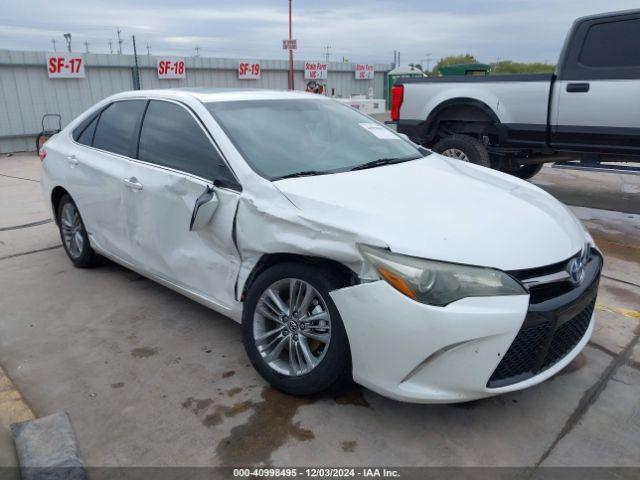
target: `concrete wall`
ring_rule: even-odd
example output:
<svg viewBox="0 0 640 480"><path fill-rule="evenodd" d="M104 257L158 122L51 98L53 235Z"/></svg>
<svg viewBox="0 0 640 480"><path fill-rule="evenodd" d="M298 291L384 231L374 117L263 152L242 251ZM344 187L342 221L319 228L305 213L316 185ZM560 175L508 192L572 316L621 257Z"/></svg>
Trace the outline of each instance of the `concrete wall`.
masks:
<svg viewBox="0 0 640 480"><path fill-rule="evenodd" d="M115 93L133 88L133 75L134 59L132 55L84 54L86 79L48 79L46 67L46 52L36 52L0 50L0 153L30 150L35 150L35 137L41 130L41 116L46 113L60 113L63 126L85 110L100 100ZM239 80L237 73L239 59L192 57L185 58L187 72L184 80L159 80L156 73L157 57L141 55L139 59L141 88L210 87L287 89L288 65L287 60L261 60L262 78L258 80ZM369 88L373 88L375 98L385 98L386 74L390 67L385 64L375 66L374 80L356 81L354 73L354 64L330 63L326 84L329 95L333 91L336 97L347 97L354 94L369 94ZM306 85L304 78L304 61L295 61L294 68L296 89L304 89Z"/></svg>

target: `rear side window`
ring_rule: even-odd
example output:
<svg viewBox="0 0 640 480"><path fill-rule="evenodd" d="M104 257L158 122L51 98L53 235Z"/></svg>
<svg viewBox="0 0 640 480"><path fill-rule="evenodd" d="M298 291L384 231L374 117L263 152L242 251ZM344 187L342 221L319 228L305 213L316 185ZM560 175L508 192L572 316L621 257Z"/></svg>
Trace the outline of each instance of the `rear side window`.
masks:
<svg viewBox="0 0 640 480"><path fill-rule="evenodd" d="M138 154L138 159L151 163L172 168L193 174L208 180L222 180L235 181L233 176L229 170L206 134L195 118L184 108L173 103L160 101L151 101L147 109L141 129Z"/></svg>
<svg viewBox="0 0 640 480"><path fill-rule="evenodd" d="M92 144L94 133L96 129L97 121L97 116L87 125L77 139L77 142L84 145L91 146Z"/></svg>
<svg viewBox="0 0 640 480"><path fill-rule="evenodd" d="M136 128L145 106L146 101L138 100L130 100L116 102L107 107L100 115L94 137L93 146L97 148L118 154L128 156L132 156L135 151Z"/></svg>
<svg viewBox="0 0 640 480"><path fill-rule="evenodd" d="M640 66L640 18L620 21L595 24L588 29L579 58L579 62L586 66L593 67L635 67Z"/></svg>

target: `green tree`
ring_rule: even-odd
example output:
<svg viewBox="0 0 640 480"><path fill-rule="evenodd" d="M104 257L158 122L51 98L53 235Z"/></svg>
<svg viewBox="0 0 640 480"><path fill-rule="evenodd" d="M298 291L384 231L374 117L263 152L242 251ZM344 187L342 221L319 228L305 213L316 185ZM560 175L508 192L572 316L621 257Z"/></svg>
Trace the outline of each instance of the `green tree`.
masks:
<svg viewBox="0 0 640 480"><path fill-rule="evenodd" d="M474 63L478 63L475 57L469 53L454 55L444 57L439 60L433 68L432 73L434 75L439 75L439 68L450 65Z"/></svg>
<svg viewBox="0 0 640 480"><path fill-rule="evenodd" d="M555 69L555 65L538 62L529 63L515 62L508 60L504 60L491 64L491 74L501 75L502 74L522 74L545 73L553 73Z"/></svg>

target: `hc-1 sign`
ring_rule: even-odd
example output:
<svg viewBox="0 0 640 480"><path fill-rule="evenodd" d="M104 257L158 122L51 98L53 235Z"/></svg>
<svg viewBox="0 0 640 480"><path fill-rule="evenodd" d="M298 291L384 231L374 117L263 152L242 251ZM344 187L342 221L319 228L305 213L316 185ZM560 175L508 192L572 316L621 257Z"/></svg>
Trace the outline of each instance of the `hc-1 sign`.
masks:
<svg viewBox="0 0 640 480"><path fill-rule="evenodd" d="M240 61L238 69L238 78L247 80L260 79L261 77L261 67L259 62Z"/></svg>
<svg viewBox="0 0 640 480"><path fill-rule="evenodd" d="M47 69L49 78L84 78L85 76L84 61L83 54L64 52L47 53Z"/></svg>
<svg viewBox="0 0 640 480"><path fill-rule="evenodd" d="M370 64L355 64L355 80L372 80L374 77L374 65Z"/></svg>
<svg viewBox="0 0 640 480"><path fill-rule="evenodd" d="M310 80L327 79L327 63L317 62L305 62L305 79Z"/></svg>
<svg viewBox="0 0 640 480"><path fill-rule="evenodd" d="M157 73L159 79L181 79L186 78L186 73L185 60L182 58L158 58L157 63Z"/></svg>

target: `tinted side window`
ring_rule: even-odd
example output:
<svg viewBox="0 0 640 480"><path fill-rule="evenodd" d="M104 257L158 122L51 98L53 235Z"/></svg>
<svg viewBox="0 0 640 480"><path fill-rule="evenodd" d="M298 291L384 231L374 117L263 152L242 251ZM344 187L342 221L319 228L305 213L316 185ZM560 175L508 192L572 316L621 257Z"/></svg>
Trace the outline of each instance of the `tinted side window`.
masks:
<svg viewBox="0 0 640 480"><path fill-rule="evenodd" d="M99 118L98 123L93 142L94 147L127 156L131 155L135 148L136 128L146 102L141 100L133 100L129 101L121 101L113 103L103 111Z"/></svg>
<svg viewBox="0 0 640 480"><path fill-rule="evenodd" d="M170 102L151 101L147 110L142 126L139 145L138 158L145 161L191 173L208 180L234 180L224 162L201 127L193 117L185 108Z"/></svg>
<svg viewBox="0 0 640 480"><path fill-rule="evenodd" d="M595 24L589 28L579 57L579 62L589 67L625 67L640 66L640 19L631 19L621 21Z"/></svg>
<svg viewBox="0 0 640 480"><path fill-rule="evenodd" d="M91 146L93 138L97 123L97 116L87 125L77 139L77 142L84 145Z"/></svg>

